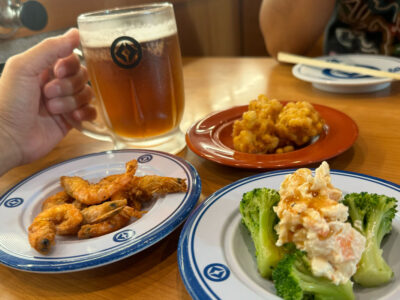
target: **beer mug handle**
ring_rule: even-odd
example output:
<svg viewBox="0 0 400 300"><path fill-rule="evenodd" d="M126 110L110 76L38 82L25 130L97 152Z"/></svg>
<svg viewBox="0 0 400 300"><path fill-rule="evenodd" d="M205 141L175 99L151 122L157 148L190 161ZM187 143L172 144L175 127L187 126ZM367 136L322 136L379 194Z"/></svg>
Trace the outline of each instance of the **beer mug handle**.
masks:
<svg viewBox="0 0 400 300"><path fill-rule="evenodd" d="M99 140L113 142L115 145L115 138L111 131L107 128L93 121L90 121L78 122L73 119L68 115L63 115L63 116L70 125L84 134L92 138Z"/></svg>
<svg viewBox="0 0 400 300"><path fill-rule="evenodd" d="M114 144L114 148L118 149L118 140L115 136L112 131L111 131L105 126L98 123L94 121L90 121L78 122L73 119L67 115L63 115L63 116L69 124L87 136L98 140L111 142ZM81 62L84 62L83 52L77 48L72 51L80 57Z"/></svg>

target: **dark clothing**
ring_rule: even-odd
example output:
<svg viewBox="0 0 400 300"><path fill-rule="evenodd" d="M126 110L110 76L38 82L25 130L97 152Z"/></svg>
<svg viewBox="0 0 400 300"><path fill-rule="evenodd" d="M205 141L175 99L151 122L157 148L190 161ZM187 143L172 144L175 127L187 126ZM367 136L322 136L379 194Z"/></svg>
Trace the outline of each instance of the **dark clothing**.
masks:
<svg viewBox="0 0 400 300"><path fill-rule="evenodd" d="M337 0L334 16L326 29L324 50L325 54L355 53L382 54L393 56L400 56L400 0Z"/></svg>

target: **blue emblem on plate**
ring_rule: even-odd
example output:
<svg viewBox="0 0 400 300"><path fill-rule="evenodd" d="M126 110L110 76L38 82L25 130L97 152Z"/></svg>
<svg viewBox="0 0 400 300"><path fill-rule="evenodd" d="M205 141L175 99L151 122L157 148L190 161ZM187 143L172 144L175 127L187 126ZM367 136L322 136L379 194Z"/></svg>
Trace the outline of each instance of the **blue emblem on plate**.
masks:
<svg viewBox="0 0 400 300"><path fill-rule="evenodd" d="M146 154L141 156L136 160L140 163L146 163L152 160L153 158L154 157L150 154Z"/></svg>
<svg viewBox="0 0 400 300"><path fill-rule="evenodd" d="M390 68L389 67L388 72L397 73L395 72L400 72L400 67L396 67L392 68Z"/></svg>
<svg viewBox="0 0 400 300"><path fill-rule="evenodd" d="M212 281L218 282L226 280L229 276L230 275L230 271L225 265L218 263L213 263L215 264L210 264L206 266L204 270L204 274L206 278Z"/></svg>
<svg viewBox="0 0 400 300"><path fill-rule="evenodd" d="M322 70L322 73L327 76L336 78L345 79L356 79L365 78L372 77L368 75L364 75L357 73L352 73L335 70L328 68ZM367 68L375 70L379 70L380 69L372 66L356 64L354 66ZM336 60L332 59L334 60L329 60L333 62L339 63L341 61Z"/></svg>
<svg viewBox="0 0 400 300"><path fill-rule="evenodd" d="M16 207L20 205L25 201L21 198L11 198L7 200L4 203L5 206L9 208L11 208Z"/></svg>
<svg viewBox="0 0 400 300"><path fill-rule="evenodd" d="M124 230L114 235L113 240L116 242L124 242L131 239L135 234L135 231L128 229L129 230Z"/></svg>

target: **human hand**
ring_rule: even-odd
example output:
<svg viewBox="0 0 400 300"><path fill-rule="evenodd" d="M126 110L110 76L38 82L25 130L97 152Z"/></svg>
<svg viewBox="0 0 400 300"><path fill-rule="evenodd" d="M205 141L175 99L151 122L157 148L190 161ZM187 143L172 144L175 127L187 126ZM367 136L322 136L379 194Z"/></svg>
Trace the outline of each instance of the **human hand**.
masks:
<svg viewBox="0 0 400 300"><path fill-rule="evenodd" d="M88 83L88 76L86 68L80 64L78 57L71 51L79 45L79 33L77 29L72 29L63 35L45 40L27 51L13 57L7 61L0 79L0 143L4 145L0 149L0 164L4 162L0 174L10 168L33 161L45 155L52 150L57 143L65 136L71 127L67 119L80 123L85 120L93 120L96 115L95 109L89 105L94 95Z"/></svg>

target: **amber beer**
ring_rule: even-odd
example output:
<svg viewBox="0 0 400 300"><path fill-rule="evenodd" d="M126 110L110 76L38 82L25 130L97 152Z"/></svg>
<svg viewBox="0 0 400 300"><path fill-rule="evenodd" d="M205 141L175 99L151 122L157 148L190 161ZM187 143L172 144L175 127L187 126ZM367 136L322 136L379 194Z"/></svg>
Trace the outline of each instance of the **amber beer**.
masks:
<svg viewBox="0 0 400 300"><path fill-rule="evenodd" d="M95 122L85 122L77 128L87 135L94 138L113 142L114 149L135 148L142 148L168 152L173 154L177 153L185 147L185 136L179 127L182 118L184 107L184 95L181 56L173 7L171 3L163 2L110 9L82 14L77 19L83 51L91 82L97 98L99 117Z"/></svg>
<svg viewBox="0 0 400 300"><path fill-rule="evenodd" d="M118 135L124 138L144 138L162 135L169 132L178 126L182 118L184 107L184 99L183 78L181 66L181 56L178 37L176 33L149 41L140 42L141 57L136 66L128 68L121 67L115 63L112 58L110 47L84 47L84 53L91 82L96 95L101 101L104 106L105 119L109 127Z"/></svg>

